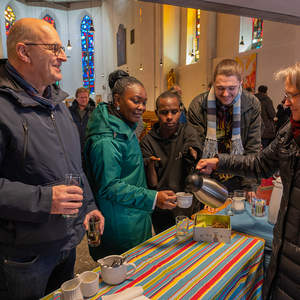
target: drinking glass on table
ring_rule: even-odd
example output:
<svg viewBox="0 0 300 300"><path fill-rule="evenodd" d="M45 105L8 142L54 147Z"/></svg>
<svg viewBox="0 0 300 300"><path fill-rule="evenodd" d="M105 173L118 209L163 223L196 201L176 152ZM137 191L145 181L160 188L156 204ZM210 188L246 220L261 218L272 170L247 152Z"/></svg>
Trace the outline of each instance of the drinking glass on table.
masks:
<svg viewBox="0 0 300 300"><path fill-rule="evenodd" d="M188 233L189 219L187 216L180 215L175 218L176 222L176 231L177 237L180 241L181 240L187 237Z"/></svg>
<svg viewBox="0 0 300 300"><path fill-rule="evenodd" d="M234 216L235 214L235 209L232 204L233 204L234 193L228 193L227 200L226 199L227 204L225 208L225 214L230 216Z"/></svg>
<svg viewBox="0 0 300 300"><path fill-rule="evenodd" d="M251 214L255 216L255 203L256 199L260 199L261 197L261 186L258 184L251 184Z"/></svg>
<svg viewBox="0 0 300 300"><path fill-rule="evenodd" d="M65 184L68 186L72 186L72 185L76 186L81 187L81 179L79 175L80 174L66 174L65 177ZM63 214L61 215L65 218L76 218L78 216L78 212L74 214Z"/></svg>

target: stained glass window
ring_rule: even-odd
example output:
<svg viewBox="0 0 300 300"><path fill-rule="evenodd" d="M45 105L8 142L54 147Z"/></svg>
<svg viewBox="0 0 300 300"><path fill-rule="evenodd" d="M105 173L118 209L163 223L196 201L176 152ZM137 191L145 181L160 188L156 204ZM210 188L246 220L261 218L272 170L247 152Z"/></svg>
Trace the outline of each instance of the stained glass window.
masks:
<svg viewBox="0 0 300 300"><path fill-rule="evenodd" d="M6 33L6 37L8 34L10 29L13 25L15 21L16 20L15 15L11 7L9 6L7 6L6 10L4 12L5 21Z"/></svg>
<svg viewBox="0 0 300 300"><path fill-rule="evenodd" d="M196 32L195 49L195 62L198 62L199 60L199 51L200 35L200 23L201 11L200 9L196 9Z"/></svg>
<svg viewBox="0 0 300 300"><path fill-rule="evenodd" d="M261 19L253 18L252 21L252 49L257 49L262 47L263 33L263 20Z"/></svg>
<svg viewBox="0 0 300 300"><path fill-rule="evenodd" d="M50 15L46 14L43 19L45 21L52 25L55 29L56 27L55 23L53 19Z"/></svg>
<svg viewBox="0 0 300 300"><path fill-rule="evenodd" d="M94 63L94 49L93 32L89 32L90 27L92 22L90 18L86 15L83 19L81 23L81 35L82 57L82 65L83 83L83 87L89 89L91 94L95 94L95 90Z"/></svg>

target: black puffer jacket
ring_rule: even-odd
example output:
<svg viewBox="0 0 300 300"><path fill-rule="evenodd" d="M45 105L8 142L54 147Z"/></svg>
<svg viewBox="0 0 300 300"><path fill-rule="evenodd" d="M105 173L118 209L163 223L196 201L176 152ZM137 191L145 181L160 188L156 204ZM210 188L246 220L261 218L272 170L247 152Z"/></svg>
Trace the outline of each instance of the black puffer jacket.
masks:
<svg viewBox="0 0 300 300"><path fill-rule="evenodd" d="M72 103L72 104L69 108L70 111L73 119L78 128L79 131L81 148L83 150L87 139L86 136L85 132L87 124L88 121L90 116L95 108L95 103L91 98L89 101L85 109L86 113L82 119L78 113L78 108L79 108L77 100L75 99Z"/></svg>
<svg viewBox="0 0 300 300"><path fill-rule="evenodd" d="M291 125L289 121L277 134L275 139L268 147L263 150L256 156L240 156L219 154L219 166L216 172L227 172L238 175L260 178L268 178L280 170L280 173L283 185L283 195L277 221L274 228L274 235L271 260L268 270L263 289L263 299L269 299L271 295L273 299L299 299L300 281L300 165L299 161L300 153L300 149L291 132Z"/></svg>

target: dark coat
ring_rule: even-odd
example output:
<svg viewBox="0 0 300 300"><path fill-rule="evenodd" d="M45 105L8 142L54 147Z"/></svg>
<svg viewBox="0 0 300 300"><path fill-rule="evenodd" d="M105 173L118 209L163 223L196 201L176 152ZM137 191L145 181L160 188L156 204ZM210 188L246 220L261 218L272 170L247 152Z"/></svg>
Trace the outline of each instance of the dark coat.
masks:
<svg viewBox="0 0 300 300"><path fill-rule="evenodd" d="M155 163L155 170L157 174L158 183L156 187L151 187L151 188L159 191L164 190L171 190L174 192L183 192L185 189L185 180L189 173L192 167L195 167L196 163L202 154L202 149L197 131L192 127L182 123L179 123L178 129L168 138L162 137L157 131L159 128L159 123L155 123L149 133L142 138L140 143L145 169L148 167L148 161L151 156L154 156L161 159L161 161ZM174 225L175 225L175 217L179 215L185 215L189 217L193 214L201 210L200 202L194 198L192 206L189 208L179 208L178 206L172 210L162 209L156 206L152 218L154 228L156 233L158 233ZM189 153L189 147L194 148L197 152L199 158L195 161Z"/></svg>
<svg viewBox="0 0 300 300"><path fill-rule="evenodd" d="M82 225L87 212L96 209L88 182L82 170L78 132L66 105L62 101L68 95L55 85L51 86L52 98L51 107L34 100L21 88L4 67L0 67L0 98L1 102L0 119L0 243L0 253L11 256L26 256L51 254L73 248L79 244L85 233L85 229ZM51 214L52 198L52 186L64 184L64 176L68 173L79 173L82 180L83 195L84 199L77 218L64 218L58 214Z"/></svg>
<svg viewBox="0 0 300 300"><path fill-rule="evenodd" d="M275 299L299 299L300 281L299 273L300 265L299 252L300 254L300 206L299 202L300 196L300 167L299 163L300 149L291 132L291 125L289 121L277 134L275 139L268 147L264 149L256 156L247 156L227 155L219 154L219 166L216 172L228 172L239 175L260 178L268 178L275 174L280 170L280 174L283 185L283 194L276 224L275 224L273 233L274 235L271 259L268 269L267 276L264 281L263 292L263 299L269 299L271 295Z"/></svg>
<svg viewBox="0 0 300 300"><path fill-rule="evenodd" d="M256 154L261 150L261 112L260 103L256 97L250 93L243 91L241 97L241 137L243 145L245 151L244 155ZM191 103L188 110L188 124L194 127L197 131L199 135L202 147L204 147L205 140L207 132L207 105L208 91L195 97ZM251 189L251 184L257 183L255 180L239 177L239 181L240 189Z"/></svg>
<svg viewBox="0 0 300 300"><path fill-rule="evenodd" d="M273 102L268 96L263 93L258 93L254 95L260 100L261 104L261 114L264 125L264 130L262 133L262 138L269 139L275 138L275 127L274 120L273 120L276 115L275 108L274 110Z"/></svg>
<svg viewBox="0 0 300 300"><path fill-rule="evenodd" d="M76 99L72 102L72 104L69 108L70 111L73 119L75 123L78 128L80 137L81 150L83 151L87 138L86 139L86 134L85 132L89 117L95 108L95 103L91 98L89 101L85 109L86 112L83 118L81 118L78 112L79 107Z"/></svg>

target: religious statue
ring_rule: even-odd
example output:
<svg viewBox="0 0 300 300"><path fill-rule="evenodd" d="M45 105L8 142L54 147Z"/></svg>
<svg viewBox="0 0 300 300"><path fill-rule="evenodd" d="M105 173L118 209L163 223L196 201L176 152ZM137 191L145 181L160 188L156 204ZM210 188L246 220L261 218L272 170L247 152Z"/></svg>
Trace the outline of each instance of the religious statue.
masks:
<svg viewBox="0 0 300 300"><path fill-rule="evenodd" d="M175 73L173 67L170 72L167 75L167 84L168 90L170 89L173 84L175 84Z"/></svg>

